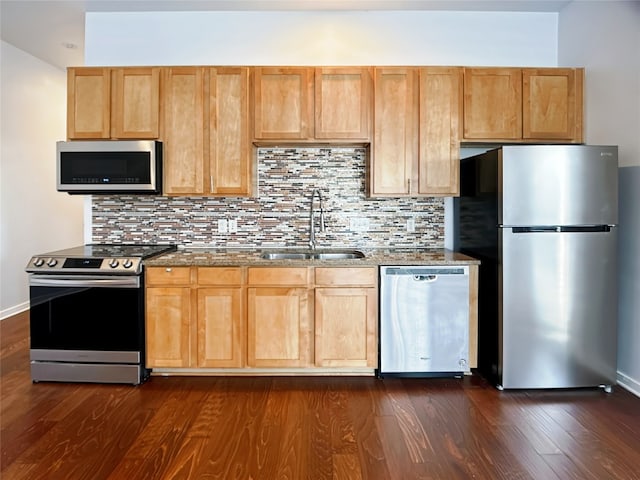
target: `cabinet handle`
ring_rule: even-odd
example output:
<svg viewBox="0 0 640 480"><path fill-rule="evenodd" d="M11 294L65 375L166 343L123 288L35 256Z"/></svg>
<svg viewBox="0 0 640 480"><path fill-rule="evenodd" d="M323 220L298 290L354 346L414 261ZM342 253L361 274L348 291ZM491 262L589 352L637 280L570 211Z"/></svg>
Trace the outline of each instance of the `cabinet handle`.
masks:
<svg viewBox="0 0 640 480"><path fill-rule="evenodd" d="M409 179L411 178L407 179L407 193L411 193L411 179Z"/></svg>
<svg viewBox="0 0 640 480"><path fill-rule="evenodd" d="M169 273L172 272L172 268L166 268L165 271Z"/></svg>
<svg viewBox="0 0 640 480"><path fill-rule="evenodd" d="M213 193L214 191L214 179L212 175L210 175L210 193Z"/></svg>

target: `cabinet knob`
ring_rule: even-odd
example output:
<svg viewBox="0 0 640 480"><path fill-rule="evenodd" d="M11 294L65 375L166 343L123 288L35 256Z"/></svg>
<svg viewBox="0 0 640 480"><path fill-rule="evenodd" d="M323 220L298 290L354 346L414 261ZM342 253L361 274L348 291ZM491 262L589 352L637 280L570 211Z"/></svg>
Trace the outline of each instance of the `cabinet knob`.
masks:
<svg viewBox="0 0 640 480"><path fill-rule="evenodd" d="M172 270L172 268L166 268L165 271L167 272L171 272Z"/></svg>

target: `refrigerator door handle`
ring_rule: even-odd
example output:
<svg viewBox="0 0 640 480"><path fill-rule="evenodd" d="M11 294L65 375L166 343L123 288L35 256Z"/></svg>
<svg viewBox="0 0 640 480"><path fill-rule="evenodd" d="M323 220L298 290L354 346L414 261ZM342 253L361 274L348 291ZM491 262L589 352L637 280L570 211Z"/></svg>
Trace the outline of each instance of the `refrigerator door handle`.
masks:
<svg viewBox="0 0 640 480"><path fill-rule="evenodd" d="M511 227L512 233L587 233L610 232L612 227L611 225L594 225L592 226L543 226L521 227Z"/></svg>

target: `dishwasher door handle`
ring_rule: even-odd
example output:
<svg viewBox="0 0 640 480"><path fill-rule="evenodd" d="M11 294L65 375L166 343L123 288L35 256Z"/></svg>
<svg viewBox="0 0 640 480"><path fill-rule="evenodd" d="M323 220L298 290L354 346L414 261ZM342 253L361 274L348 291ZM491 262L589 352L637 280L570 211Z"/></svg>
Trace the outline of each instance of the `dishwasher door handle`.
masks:
<svg viewBox="0 0 640 480"><path fill-rule="evenodd" d="M414 275L413 278L414 281L424 282L431 283L436 281L438 277L437 275L433 275L429 274L430 275Z"/></svg>

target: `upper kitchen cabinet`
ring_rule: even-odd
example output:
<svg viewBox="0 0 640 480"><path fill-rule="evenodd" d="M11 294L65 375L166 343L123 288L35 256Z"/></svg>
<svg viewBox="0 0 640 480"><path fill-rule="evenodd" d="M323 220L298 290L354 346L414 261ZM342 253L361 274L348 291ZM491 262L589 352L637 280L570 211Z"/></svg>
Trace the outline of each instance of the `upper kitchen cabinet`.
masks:
<svg viewBox="0 0 640 480"><path fill-rule="evenodd" d="M208 106L209 176L211 193L215 195L250 195L252 191L255 164L250 146L249 105L249 69L245 67L217 67L208 69Z"/></svg>
<svg viewBox="0 0 640 480"><path fill-rule="evenodd" d="M465 68L464 73L464 119L463 140L474 141L503 141L507 142L548 141L557 141L581 143L583 139L582 128L582 101L583 69L547 68L540 69L516 68Z"/></svg>
<svg viewBox="0 0 640 480"><path fill-rule="evenodd" d="M503 140L516 140L522 138L522 74L521 69L513 68L465 68L464 73L464 123L463 138L469 140Z"/></svg>
<svg viewBox="0 0 640 480"><path fill-rule="evenodd" d="M429 67L419 69L419 150L417 194L425 195L459 196L459 191L460 126L462 115L462 72L461 68Z"/></svg>
<svg viewBox="0 0 640 480"><path fill-rule="evenodd" d="M205 191L204 183L205 167L204 134L205 136L204 71L200 67L173 67L163 69L163 96L162 101L164 117L163 151L164 193L171 195L203 195Z"/></svg>
<svg viewBox="0 0 640 480"><path fill-rule="evenodd" d="M411 181L416 177L414 165L418 157L418 139L417 134L418 120L417 71L413 68L385 67L375 69L374 98L374 138L370 172L371 176L370 191L371 195L408 195L411 191Z"/></svg>
<svg viewBox="0 0 640 480"><path fill-rule="evenodd" d="M254 137L257 141L286 140L300 141L331 140L367 142L370 136L371 114L371 69L366 67L255 67L254 72Z"/></svg>
<svg viewBox="0 0 640 480"><path fill-rule="evenodd" d="M249 72L247 67L174 67L163 70L164 149L164 192L169 195L219 196L224 195L251 195L253 171L250 147L249 122Z"/></svg>
<svg viewBox="0 0 640 480"><path fill-rule="evenodd" d="M110 68L68 68L67 73L67 138L72 139L110 139L111 125L110 121L111 115L111 79Z"/></svg>
<svg viewBox="0 0 640 480"><path fill-rule="evenodd" d="M310 125L309 123L311 108L313 101L313 69L305 67L290 67L286 68L266 67L255 67L254 72L254 119L255 123L254 136L257 139L271 140L292 139L300 140L309 138Z"/></svg>
<svg viewBox="0 0 640 480"><path fill-rule="evenodd" d="M315 139L340 139L368 141L370 137L372 100L372 77L370 68L362 67L320 67L315 69L315 102L314 106L315 116Z"/></svg>
<svg viewBox="0 0 640 480"><path fill-rule="evenodd" d="M523 69L522 73L523 91L523 138L527 140L534 139L564 140L579 143L583 143L583 95L584 69L556 68L545 68L543 69Z"/></svg>
<svg viewBox="0 0 640 480"><path fill-rule="evenodd" d="M138 67L110 68L79 67L67 69L67 138L72 139L107 139L112 138L135 139L150 139L159 138L159 129L160 69L151 67L137 68Z"/></svg>
<svg viewBox="0 0 640 480"><path fill-rule="evenodd" d="M461 69L453 67L425 67L421 68L383 67L375 70L374 105L374 137L370 171L369 192L370 196L423 196L458 195L459 189L458 173L459 151L459 119L461 115Z"/></svg>

